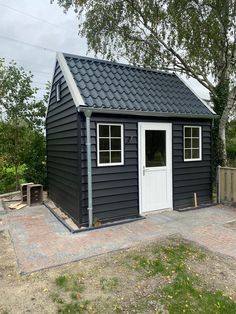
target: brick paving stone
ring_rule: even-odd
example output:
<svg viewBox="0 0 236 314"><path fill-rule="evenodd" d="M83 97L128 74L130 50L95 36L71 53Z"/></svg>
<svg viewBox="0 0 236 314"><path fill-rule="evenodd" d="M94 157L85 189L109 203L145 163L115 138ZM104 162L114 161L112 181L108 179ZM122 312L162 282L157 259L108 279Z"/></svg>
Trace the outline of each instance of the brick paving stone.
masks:
<svg viewBox="0 0 236 314"><path fill-rule="evenodd" d="M9 230L12 238L20 273L26 273L67 263L122 249L128 248L143 242L178 234L211 250L220 253L236 258L236 231L224 227L224 224L230 221L236 220L236 208L224 206L216 206L185 212L165 212L148 215L146 219L115 226L72 234L65 228L45 206L38 206L34 207L27 207L21 210L12 212L6 215L1 216L3 228Z"/></svg>

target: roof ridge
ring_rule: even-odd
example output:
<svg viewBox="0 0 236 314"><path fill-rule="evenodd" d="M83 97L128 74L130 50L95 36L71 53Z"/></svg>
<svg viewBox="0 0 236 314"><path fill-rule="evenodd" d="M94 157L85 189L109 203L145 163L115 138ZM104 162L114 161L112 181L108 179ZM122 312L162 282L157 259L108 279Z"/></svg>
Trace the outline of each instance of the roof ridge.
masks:
<svg viewBox="0 0 236 314"><path fill-rule="evenodd" d="M61 53L65 56L63 57L67 57L85 60L93 62L96 62L109 64L119 66L136 69L139 70L143 71L159 73L173 76L177 76L175 72L169 72L166 70L161 70L153 69L145 67L128 64L117 62L95 58L84 56L67 53Z"/></svg>

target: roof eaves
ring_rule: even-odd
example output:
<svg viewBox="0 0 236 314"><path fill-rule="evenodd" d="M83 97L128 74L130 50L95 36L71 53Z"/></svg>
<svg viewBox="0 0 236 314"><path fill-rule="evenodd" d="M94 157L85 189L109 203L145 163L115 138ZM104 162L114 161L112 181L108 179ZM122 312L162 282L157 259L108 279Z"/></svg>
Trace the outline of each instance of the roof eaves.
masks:
<svg viewBox="0 0 236 314"><path fill-rule="evenodd" d="M169 117L172 118L182 118L203 119L215 119L219 117L218 115L214 114L194 114L174 113L167 113L148 111L135 110L125 109L126 110L114 109L105 108L83 107L85 108L80 108L81 113L89 108L92 112L96 113L111 114L131 115L146 116L151 116L167 118Z"/></svg>
<svg viewBox="0 0 236 314"><path fill-rule="evenodd" d="M73 100L75 104L78 109L81 107L79 106L86 106L84 102L84 100L79 90L71 72L68 66L64 56L63 53L58 52L56 57L61 69L65 79L68 87L72 96Z"/></svg>

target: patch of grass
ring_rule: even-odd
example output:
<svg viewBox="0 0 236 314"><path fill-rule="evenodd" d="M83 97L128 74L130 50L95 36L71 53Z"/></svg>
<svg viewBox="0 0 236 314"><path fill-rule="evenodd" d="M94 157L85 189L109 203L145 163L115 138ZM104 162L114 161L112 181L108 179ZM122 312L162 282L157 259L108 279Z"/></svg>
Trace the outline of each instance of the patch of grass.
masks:
<svg viewBox="0 0 236 314"><path fill-rule="evenodd" d="M146 273L148 275L153 276L159 273L164 273L166 272L166 268L163 262L159 259L149 259L143 256L134 256L135 264L134 268L138 270L143 269Z"/></svg>
<svg viewBox="0 0 236 314"><path fill-rule="evenodd" d="M152 251L152 257L148 258L143 255L137 255L133 256L134 263L133 268L139 270L143 270L149 276L153 276L160 273L164 275L171 275L177 272L185 271L186 267L185 263L187 259L191 258L199 260L205 259L206 255L196 248L188 244L184 243L179 243L181 244L176 244L167 246L163 246L155 247Z"/></svg>
<svg viewBox="0 0 236 314"><path fill-rule="evenodd" d="M113 290L117 288L118 284L118 278L114 277L110 278L106 278L102 277L100 280L101 289L104 290Z"/></svg>
<svg viewBox="0 0 236 314"><path fill-rule="evenodd" d="M82 302L73 302L62 305L58 310L58 313L61 314L76 314L91 313L95 313L93 310L93 308L89 306L89 301L84 301Z"/></svg>
<svg viewBox="0 0 236 314"><path fill-rule="evenodd" d="M75 275L73 276L65 275L61 275L55 279L55 282L57 286L65 291L78 292L82 292L84 288L84 284L83 281L81 281L80 277Z"/></svg>
<svg viewBox="0 0 236 314"><path fill-rule="evenodd" d="M228 297L223 295L222 291L210 291L205 288L201 288L201 285L201 284L197 278L187 273L182 273L177 275L174 281L170 284L163 288L164 295L163 296L162 303L164 303L170 314L190 313L198 314L196 313L232 314L236 313L236 303ZM196 288L196 286L200 287L200 288Z"/></svg>
<svg viewBox="0 0 236 314"><path fill-rule="evenodd" d="M60 297L58 293L51 293L51 297L52 301L59 304L63 304L64 302L64 300Z"/></svg>

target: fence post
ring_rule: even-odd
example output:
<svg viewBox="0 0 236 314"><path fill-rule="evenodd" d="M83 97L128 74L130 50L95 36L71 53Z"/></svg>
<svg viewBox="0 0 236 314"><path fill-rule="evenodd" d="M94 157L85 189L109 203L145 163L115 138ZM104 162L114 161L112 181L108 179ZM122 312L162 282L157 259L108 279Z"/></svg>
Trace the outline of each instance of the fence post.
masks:
<svg viewBox="0 0 236 314"><path fill-rule="evenodd" d="M221 192L220 179L220 173L221 167L220 164L217 168L217 203L220 204L221 200L221 194L220 196Z"/></svg>

